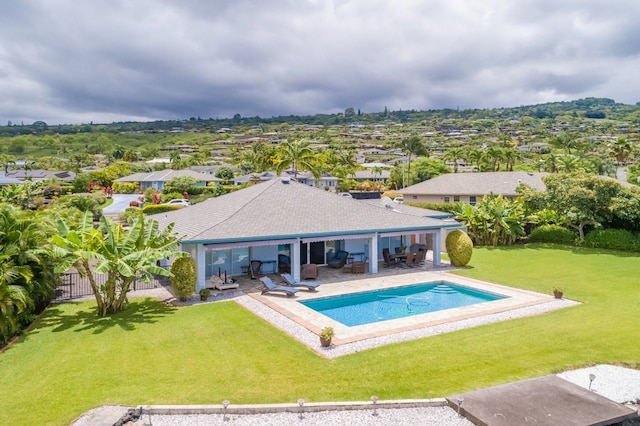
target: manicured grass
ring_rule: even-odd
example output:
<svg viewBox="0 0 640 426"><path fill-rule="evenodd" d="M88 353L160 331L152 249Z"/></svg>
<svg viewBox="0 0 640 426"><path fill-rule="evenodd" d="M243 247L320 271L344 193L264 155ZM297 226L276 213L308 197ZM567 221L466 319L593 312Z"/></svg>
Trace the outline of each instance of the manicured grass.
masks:
<svg viewBox="0 0 640 426"><path fill-rule="evenodd" d="M134 299L125 313L109 318L95 318L92 302L54 306L33 330L0 357L0 424L67 424L87 409L104 404L218 404L226 398L233 403L268 403L297 401L366 400L375 393L382 399L438 397L595 363L620 363L637 367L640 363L640 348L637 344L640 298L640 264L638 256L608 251L532 245L495 249L475 249L470 268L460 271L463 275L548 293L555 284L564 287L566 297L582 300L584 304L543 315L509 321L410 342L386 346L331 360L325 359L232 302L172 309L153 299Z"/></svg>

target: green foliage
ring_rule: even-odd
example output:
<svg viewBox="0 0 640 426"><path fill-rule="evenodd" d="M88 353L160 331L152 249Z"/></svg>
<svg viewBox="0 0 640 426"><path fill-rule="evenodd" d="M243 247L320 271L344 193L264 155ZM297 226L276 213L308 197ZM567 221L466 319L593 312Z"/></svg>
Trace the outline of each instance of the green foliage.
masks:
<svg viewBox="0 0 640 426"><path fill-rule="evenodd" d="M640 250L640 241L632 232L622 229L596 229L587 233L584 240L585 247L610 249L628 251L636 251Z"/></svg>
<svg viewBox="0 0 640 426"><path fill-rule="evenodd" d="M315 152L310 147L310 141L306 140L297 140L292 142L286 141L281 144L276 154L276 173L279 174L290 168L292 170L294 179L297 179L297 175L300 170L305 170L309 171L314 175L317 180L320 176L320 171Z"/></svg>
<svg viewBox="0 0 640 426"><path fill-rule="evenodd" d="M113 190L115 193L124 194L132 194L137 192L138 188L138 184L134 182L114 182L112 186Z"/></svg>
<svg viewBox="0 0 640 426"><path fill-rule="evenodd" d="M455 266L462 267L467 265L471 259L473 251L473 242L466 233L458 229L450 232L446 237L445 244L450 261Z"/></svg>
<svg viewBox="0 0 640 426"><path fill-rule="evenodd" d="M178 244L171 225L160 231L158 222L152 219L145 221L141 218L135 221L126 230L121 224L115 224L102 217L99 228L94 228L91 214L87 211L80 226L72 228L62 219L58 221L58 233L50 238L54 246L53 253L57 257L56 272L61 273L65 272L72 266L89 279L96 300L99 317L122 311L127 301L127 295L133 282L139 278L149 282L154 274L170 277L170 272L158 266L157 262L164 258L185 255L177 250ZM106 275L105 283L99 286L96 282L94 273Z"/></svg>
<svg viewBox="0 0 640 426"><path fill-rule="evenodd" d="M577 237L574 231L572 231L563 226L554 224L545 224L535 228L530 234L529 239L530 242L542 242L566 244L573 245Z"/></svg>
<svg viewBox="0 0 640 426"><path fill-rule="evenodd" d="M128 223L129 221L140 217L143 213L142 214L142 209L138 207L127 207L123 213L119 215L119 220L124 223Z"/></svg>
<svg viewBox="0 0 640 426"><path fill-rule="evenodd" d="M425 209L434 210L448 213L455 214L459 207L454 203L421 203L407 202L405 199L404 204Z"/></svg>
<svg viewBox="0 0 640 426"><path fill-rule="evenodd" d="M162 192L167 193L173 192L174 193L179 193L181 198L184 192L188 192L192 186L199 182L198 180L190 176L179 176L172 179L164 185Z"/></svg>
<svg viewBox="0 0 640 426"><path fill-rule="evenodd" d="M455 211L456 219L462 221L467 228L470 236L475 244L496 246L513 244L517 238L525 234L524 226L531 219L526 215L523 203L519 200L509 200L501 195L497 196L490 194L483 197L482 201L474 206L464 203L455 203Z"/></svg>
<svg viewBox="0 0 640 426"><path fill-rule="evenodd" d="M226 167L222 167L217 170L215 177L216 177L222 180L221 184L227 185L231 179L233 179L234 175L233 171L230 168Z"/></svg>
<svg viewBox="0 0 640 426"><path fill-rule="evenodd" d="M168 212L178 210L184 207L180 205L158 204L148 204L143 207L142 210L145 215L150 215Z"/></svg>
<svg viewBox="0 0 640 426"><path fill-rule="evenodd" d="M325 326L321 331L320 336L321 337L328 340L332 339L335 334L335 332L333 328L329 326Z"/></svg>
<svg viewBox="0 0 640 426"><path fill-rule="evenodd" d="M584 240L584 229L587 225L598 227L604 223L612 220L615 212L611 209L612 201L619 197L624 196L625 190L618 182L600 177L577 174L566 175L562 174L553 174L542 178L546 185L546 192L542 195L545 208L554 210L566 220L566 225L575 228L578 232L580 240Z"/></svg>
<svg viewBox="0 0 640 426"><path fill-rule="evenodd" d="M197 279L195 262L190 256L183 256L175 259L172 263L170 270L173 276L171 278L171 284L180 301L185 301L195 292Z"/></svg>
<svg viewBox="0 0 640 426"><path fill-rule="evenodd" d="M33 314L41 312L49 303L54 295L54 288L59 282L59 277L54 271L54 262L46 249L48 236L53 233L42 213L26 211L5 204L0 206L0 343L4 342L29 324L33 318Z"/></svg>

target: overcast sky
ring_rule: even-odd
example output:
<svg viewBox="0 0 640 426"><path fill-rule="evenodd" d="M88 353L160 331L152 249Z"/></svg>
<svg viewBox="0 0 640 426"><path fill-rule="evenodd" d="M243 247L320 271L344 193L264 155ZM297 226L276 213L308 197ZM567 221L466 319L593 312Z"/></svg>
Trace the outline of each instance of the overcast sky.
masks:
<svg viewBox="0 0 640 426"><path fill-rule="evenodd" d="M50 123L109 123L113 121L231 117L235 114L263 117L341 112L350 107L366 112L403 109L477 108L507 107L590 97L607 97L629 105L640 101L640 0L631 0L327 0L0 0L0 125L41 120Z"/></svg>

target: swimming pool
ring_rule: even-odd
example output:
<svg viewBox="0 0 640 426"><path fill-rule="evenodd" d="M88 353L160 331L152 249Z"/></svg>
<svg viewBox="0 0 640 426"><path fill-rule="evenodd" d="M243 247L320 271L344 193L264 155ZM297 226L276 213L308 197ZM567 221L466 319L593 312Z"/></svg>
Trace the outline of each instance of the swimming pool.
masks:
<svg viewBox="0 0 640 426"><path fill-rule="evenodd" d="M343 324L347 326L354 326L401 318L497 300L508 297L455 284L445 281L436 281L421 284L321 298L300 302L301 304Z"/></svg>

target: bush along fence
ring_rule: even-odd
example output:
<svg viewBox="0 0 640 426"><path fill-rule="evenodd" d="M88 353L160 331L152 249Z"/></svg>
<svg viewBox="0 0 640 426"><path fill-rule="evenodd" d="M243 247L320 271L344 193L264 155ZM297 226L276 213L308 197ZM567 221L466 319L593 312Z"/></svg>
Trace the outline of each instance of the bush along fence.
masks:
<svg viewBox="0 0 640 426"><path fill-rule="evenodd" d="M75 271L70 273L66 273L61 275L62 284L56 287L54 301L60 302L94 295L88 277L84 277ZM163 277L156 277L148 283L138 278L133 284L131 290L140 290L151 289L161 287L166 279ZM105 283L107 276L106 274L94 274L96 282L99 286Z"/></svg>

